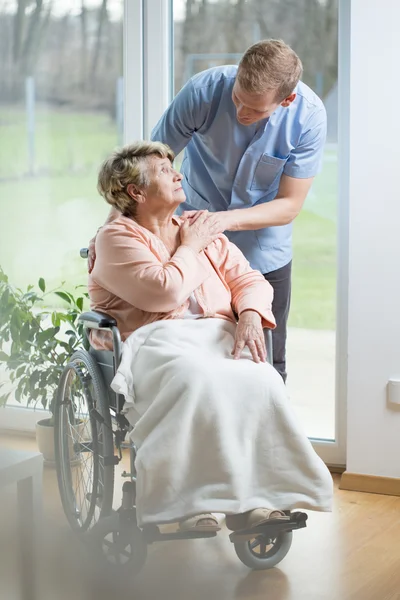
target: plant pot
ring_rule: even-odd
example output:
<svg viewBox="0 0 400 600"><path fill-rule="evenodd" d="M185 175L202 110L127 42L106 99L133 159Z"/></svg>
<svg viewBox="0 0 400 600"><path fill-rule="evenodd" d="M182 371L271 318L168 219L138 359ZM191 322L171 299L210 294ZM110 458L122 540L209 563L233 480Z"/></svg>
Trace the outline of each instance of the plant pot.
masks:
<svg viewBox="0 0 400 600"><path fill-rule="evenodd" d="M44 466L56 467L55 456L54 433L54 427L49 418L40 420L36 424L36 438L39 451L43 454L44 462ZM70 447L69 448L69 454L71 458L71 465L79 464L80 458L74 454L72 439L69 438ZM77 424L76 428L79 435L83 437L86 427L86 423L82 421Z"/></svg>

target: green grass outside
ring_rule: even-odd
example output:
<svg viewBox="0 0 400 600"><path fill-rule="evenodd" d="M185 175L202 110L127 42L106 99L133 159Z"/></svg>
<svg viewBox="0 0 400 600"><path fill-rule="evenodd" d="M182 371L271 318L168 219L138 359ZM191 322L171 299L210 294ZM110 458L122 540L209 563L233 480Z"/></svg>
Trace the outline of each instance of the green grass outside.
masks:
<svg viewBox="0 0 400 600"><path fill-rule="evenodd" d="M0 263L16 285L23 286L37 281L39 277L45 277L49 288L64 280L70 288L86 282L86 264L78 255L80 247L85 246L108 213L107 205L96 193L96 176L100 161L119 143L115 126L108 115L47 111L43 108L37 111L36 128L36 174L32 176L25 175L29 172L24 114L20 109L0 110ZM294 225L294 252L293 291L290 326L314 329L333 329L335 325L336 250L336 158L333 152L326 151L324 170L317 178L304 207Z"/></svg>
<svg viewBox="0 0 400 600"><path fill-rule="evenodd" d="M102 157L106 156L119 143L115 125L110 117L106 114L85 112L77 113L62 110L56 111L41 107L36 110L35 121L35 141L34 146L36 175L58 174L87 170L91 168L96 170ZM26 119L22 109L5 109L0 107L0 178L19 177L29 172L29 166Z"/></svg>

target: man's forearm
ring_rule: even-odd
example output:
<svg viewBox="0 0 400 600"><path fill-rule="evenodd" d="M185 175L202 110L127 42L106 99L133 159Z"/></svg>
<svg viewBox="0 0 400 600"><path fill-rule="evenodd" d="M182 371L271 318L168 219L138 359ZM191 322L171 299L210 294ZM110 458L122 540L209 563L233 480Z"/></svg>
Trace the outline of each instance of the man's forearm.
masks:
<svg viewBox="0 0 400 600"><path fill-rule="evenodd" d="M262 229L268 227L285 225L291 223L298 215L302 207L313 182L313 177L305 178L295 178L284 175L282 177L277 195L275 199L252 207L230 211L230 215L227 219L228 224L233 226L225 229L235 231Z"/></svg>
<svg viewBox="0 0 400 600"><path fill-rule="evenodd" d="M228 220L232 225L226 229L231 231L256 230L268 227L285 225L292 222L300 212L300 208L289 198L280 198L257 206L229 211L229 216Z"/></svg>

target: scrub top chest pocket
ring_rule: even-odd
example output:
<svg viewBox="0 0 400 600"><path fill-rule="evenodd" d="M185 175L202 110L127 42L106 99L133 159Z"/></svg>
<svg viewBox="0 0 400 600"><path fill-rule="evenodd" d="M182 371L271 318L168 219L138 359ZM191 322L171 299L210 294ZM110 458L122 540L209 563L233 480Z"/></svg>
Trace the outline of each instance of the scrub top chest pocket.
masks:
<svg viewBox="0 0 400 600"><path fill-rule="evenodd" d="M255 170L250 189L255 190L271 191L275 188L279 188L279 180L288 157L283 159L274 157L264 153L260 158L256 167Z"/></svg>

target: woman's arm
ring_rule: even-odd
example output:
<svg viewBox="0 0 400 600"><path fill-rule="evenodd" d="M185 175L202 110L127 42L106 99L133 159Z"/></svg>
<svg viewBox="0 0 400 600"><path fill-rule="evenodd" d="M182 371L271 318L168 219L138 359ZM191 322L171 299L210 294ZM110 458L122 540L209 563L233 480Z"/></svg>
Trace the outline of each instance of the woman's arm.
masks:
<svg viewBox="0 0 400 600"><path fill-rule="evenodd" d="M91 273L94 267L96 259L96 240L98 233L102 227L99 227L94 237L89 241L88 250L88 272ZM122 215L115 207L111 207L109 214L106 220L104 226L110 223Z"/></svg>
<svg viewBox="0 0 400 600"><path fill-rule="evenodd" d="M168 312L181 306L195 289L201 285L209 275L206 258L188 246L180 246L168 262L163 264L151 250L144 239L118 224L111 223L100 230L96 240L96 261L92 274L94 280L107 290L139 309L150 312Z"/></svg>
<svg viewBox="0 0 400 600"><path fill-rule="evenodd" d="M231 291L232 297L232 306L234 310L239 317L247 311L253 311L259 314L262 320L262 326L266 328L276 328L276 323L272 311L273 289L260 272L251 268L243 253L222 234L214 243L219 256L219 266L220 271Z"/></svg>

